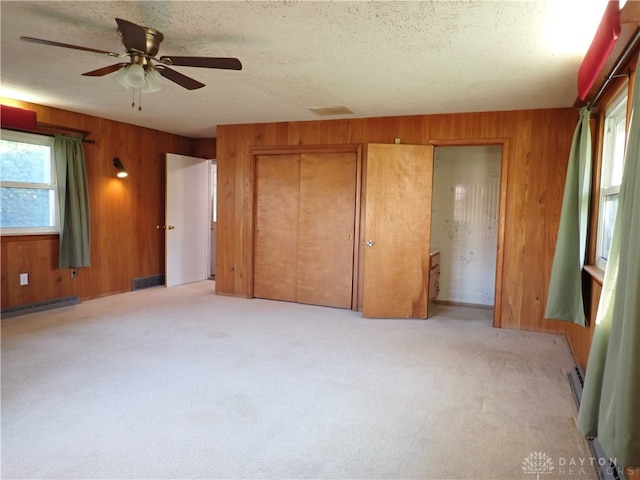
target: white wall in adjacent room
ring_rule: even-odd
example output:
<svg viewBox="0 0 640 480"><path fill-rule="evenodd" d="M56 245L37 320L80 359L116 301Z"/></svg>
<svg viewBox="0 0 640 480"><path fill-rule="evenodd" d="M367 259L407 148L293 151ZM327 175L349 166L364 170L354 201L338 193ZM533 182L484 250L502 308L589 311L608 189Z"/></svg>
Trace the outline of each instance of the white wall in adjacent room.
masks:
<svg viewBox="0 0 640 480"><path fill-rule="evenodd" d="M440 249L440 291L437 300L483 305L493 305L494 301L497 240L499 211L500 174L502 146L449 146L435 147L431 239L431 250Z"/></svg>

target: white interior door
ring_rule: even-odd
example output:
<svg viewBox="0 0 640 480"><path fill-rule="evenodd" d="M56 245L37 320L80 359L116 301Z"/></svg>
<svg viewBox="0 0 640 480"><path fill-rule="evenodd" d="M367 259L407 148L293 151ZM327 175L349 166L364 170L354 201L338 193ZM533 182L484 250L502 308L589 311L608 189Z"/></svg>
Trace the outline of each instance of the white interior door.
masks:
<svg viewBox="0 0 640 480"><path fill-rule="evenodd" d="M210 191L210 200L209 202L211 209L209 216L211 220L210 235L210 260L209 277L215 278L216 254L217 217L217 164L216 160L211 160Z"/></svg>
<svg viewBox="0 0 640 480"><path fill-rule="evenodd" d="M208 251L210 231L209 180L210 160L174 154L166 154L166 215L165 282L167 287L203 280L208 277Z"/></svg>

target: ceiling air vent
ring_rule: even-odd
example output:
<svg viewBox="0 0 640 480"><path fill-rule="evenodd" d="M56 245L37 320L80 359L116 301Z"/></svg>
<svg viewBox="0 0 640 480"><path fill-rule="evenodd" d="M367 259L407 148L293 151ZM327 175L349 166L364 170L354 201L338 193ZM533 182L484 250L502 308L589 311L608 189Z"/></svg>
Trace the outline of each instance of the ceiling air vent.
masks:
<svg viewBox="0 0 640 480"><path fill-rule="evenodd" d="M323 116L343 115L350 114L354 113L345 106L330 106L328 107L312 107L309 109L318 115Z"/></svg>

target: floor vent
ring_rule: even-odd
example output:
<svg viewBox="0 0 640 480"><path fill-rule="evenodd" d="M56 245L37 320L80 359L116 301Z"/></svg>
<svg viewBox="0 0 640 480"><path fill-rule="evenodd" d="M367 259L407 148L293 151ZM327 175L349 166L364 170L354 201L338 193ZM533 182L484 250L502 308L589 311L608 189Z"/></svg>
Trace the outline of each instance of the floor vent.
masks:
<svg viewBox="0 0 640 480"><path fill-rule="evenodd" d="M136 278L132 279L132 284L131 288L133 291L153 287L160 286L165 284L165 274L158 274L149 276Z"/></svg>
<svg viewBox="0 0 640 480"><path fill-rule="evenodd" d="M2 318L8 318L31 313L57 308L79 304L80 301L78 296L70 296L55 299L10 307L1 310L1 314Z"/></svg>
<svg viewBox="0 0 640 480"><path fill-rule="evenodd" d="M628 480L623 467L619 467L613 462L607 458L605 453L597 438L588 438L588 442L592 453L593 459L597 460L596 468L598 476L600 480ZM582 368L578 364L573 371L568 374L569 380L574 396L578 410L579 410L583 391L585 374Z"/></svg>

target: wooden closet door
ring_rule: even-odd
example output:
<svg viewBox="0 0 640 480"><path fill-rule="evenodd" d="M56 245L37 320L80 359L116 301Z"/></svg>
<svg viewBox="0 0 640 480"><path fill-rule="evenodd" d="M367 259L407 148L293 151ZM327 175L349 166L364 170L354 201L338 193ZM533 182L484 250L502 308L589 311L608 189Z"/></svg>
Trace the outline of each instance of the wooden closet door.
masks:
<svg viewBox="0 0 640 480"><path fill-rule="evenodd" d="M357 158L355 153L306 153L301 155L300 166L300 186L298 230L297 295L297 302L302 303L347 308L351 308L352 301L356 191Z"/></svg>
<svg viewBox="0 0 640 480"><path fill-rule="evenodd" d="M255 160L256 200L254 267L254 297L291 301L296 301L297 279L298 219L300 155L284 155L258 155Z"/></svg>
<svg viewBox="0 0 640 480"><path fill-rule="evenodd" d="M378 318L426 318L427 314L433 159L433 146L417 145L369 144L367 155L366 196L365 217L363 291L363 316Z"/></svg>

